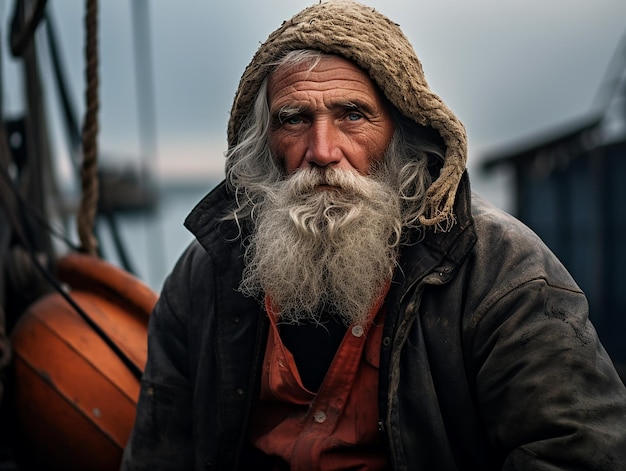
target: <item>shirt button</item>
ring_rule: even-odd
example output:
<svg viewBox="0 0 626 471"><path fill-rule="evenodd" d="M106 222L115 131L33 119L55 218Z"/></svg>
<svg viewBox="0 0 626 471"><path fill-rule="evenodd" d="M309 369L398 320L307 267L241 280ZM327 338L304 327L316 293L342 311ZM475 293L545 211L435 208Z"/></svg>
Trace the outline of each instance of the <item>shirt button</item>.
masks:
<svg viewBox="0 0 626 471"><path fill-rule="evenodd" d="M319 423L324 423L327 417L326 414L322 411L316 411L313 416L314 420Z"/></svg>
<svg viewBox="0 0 626 471"><path fill-rule="evenodd" d="M352 327L351 331L352 335L358 338L362 336L364 332L364 330L362 326L360 325L355 325L357 326Z"/></svg>

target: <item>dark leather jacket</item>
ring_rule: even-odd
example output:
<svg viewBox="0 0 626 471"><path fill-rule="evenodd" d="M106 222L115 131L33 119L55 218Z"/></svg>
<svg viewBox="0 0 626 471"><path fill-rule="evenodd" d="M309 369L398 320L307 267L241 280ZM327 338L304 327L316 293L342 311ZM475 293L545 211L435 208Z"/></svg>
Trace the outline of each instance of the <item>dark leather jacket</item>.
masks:
<svg viewBox="0 0 626 471"><path fill-rule="evenodd" d="M394 470L626 470L626 391L588 319L586 298L558 260L529 228L470 193L466 176L456 198L457 223L450 232L429 231L423 243L405 245L388 298L380 362L380 430L385 436ZM263 460L247 447L246 423L256 396L268 325L261 305L237 292L243 266L241 246L234 223L218 221L232 201L222 184L196 207L185 223L198 239L187 249L166 282L149 326L149 356L143 379L135 426L121 466L126 470L263 469Z"/></svg>

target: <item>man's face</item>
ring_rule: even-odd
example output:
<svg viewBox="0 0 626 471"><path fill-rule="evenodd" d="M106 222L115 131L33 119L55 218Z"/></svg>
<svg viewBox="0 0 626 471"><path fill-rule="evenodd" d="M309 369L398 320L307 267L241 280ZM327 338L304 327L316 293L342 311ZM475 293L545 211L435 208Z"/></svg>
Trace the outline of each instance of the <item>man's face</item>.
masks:
<svg viewBox="0 0 626 471"><path fill-rule="evenodd" d="M289 175L301 168L333 166L367 175L375 162L381 159L391 140L394 130L392 117L371 80L362 70L349 61L339 57L323 58L313 69L306 64L279 69L270 75L268 92L271 120L269 135L270 148L280 161Z"/></svg>

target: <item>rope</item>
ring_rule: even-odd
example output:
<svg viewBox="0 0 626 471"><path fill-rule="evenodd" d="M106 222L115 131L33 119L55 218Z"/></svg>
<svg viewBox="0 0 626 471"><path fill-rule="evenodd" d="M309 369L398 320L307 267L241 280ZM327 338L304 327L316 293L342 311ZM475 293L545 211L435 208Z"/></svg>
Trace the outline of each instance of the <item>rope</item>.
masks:
<svg viewBox="0 0 626 471"><path fill-rule="evenodd" d="M98 7L97 0L86 0L86 12L85 16L86 38L85 56L86 64L86 112L82 130L82 139L83 159L81 171L82 183L82 195L81 202L77 217L78 232L82 251L93 256L97 255L97 241L94 235L94 226L97 209L98 196L97 160L98 154L97 137L99 124L98 119L99 100L98 95L99 82L98 77L98 39L97 35Z"/></svg>

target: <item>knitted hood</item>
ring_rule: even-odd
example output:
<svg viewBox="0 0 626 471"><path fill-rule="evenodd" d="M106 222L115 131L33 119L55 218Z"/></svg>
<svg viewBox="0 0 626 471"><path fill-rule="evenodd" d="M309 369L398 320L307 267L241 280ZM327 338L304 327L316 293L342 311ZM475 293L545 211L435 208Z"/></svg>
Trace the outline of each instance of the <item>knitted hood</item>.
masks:
<svg viewBox="0 0 626 471"><path fill-rule="evenodd" d="M465 168L467 149L466 133L462 124L439 97L430 90L426 81L421 64L413 48L398 25L372 8L352 1L336 0L313 5L303 10L271 34L258 50L242 76L234 101L228 126L228 146L233 147L236 143L240 129L251 108L263 80L272 69L271 65L291 50L311 49L344 57L356 64L365 71L391 103L403 114L417 123L435 129L440 135L446 147L444 162L439 175L427 192L426 213L421 219L422 224L446 230L454 223L453 207L457 187Z"/></svg>

